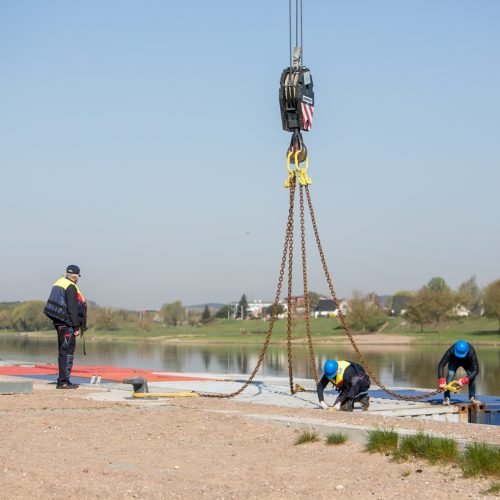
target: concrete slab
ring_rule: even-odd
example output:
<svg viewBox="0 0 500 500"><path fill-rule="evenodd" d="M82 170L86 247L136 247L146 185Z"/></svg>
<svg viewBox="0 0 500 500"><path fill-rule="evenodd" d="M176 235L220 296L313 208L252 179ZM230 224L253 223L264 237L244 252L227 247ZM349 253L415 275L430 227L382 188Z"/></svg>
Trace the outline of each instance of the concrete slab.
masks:
<svg viewBox="0 0 500 500"><path fill-rule="evenodd" d="M20 377L5 376L1 375L0 378L0 394L4 395L13 394L24 394L33 392L33 384L32 380L20 378Z"/></svg>
<svg viewBox="0 0 500 500"><path fill-rule="evenodd" d="M318 400L313 381L302 379L293 380L308 389L292 395L290 391L288 378L279 377L259 377L240 394L232 399L238 401L292 408L319 408ZM393 416L454 422L467 421L467 413L462 406L445 406L418 401L419 402L392 399L372 398L369 412L375 414L386 416ZM246 379L241 375L226 375L224 379L216 379L201 381L176 381L154 382L148 383L150 392L176 392L193 391L203 394L229 394L235 392L241 388ZM337 396L336 391L325 391L325 398L331 404ZM355 412L362 411L359 405L355 405Z"/></svg>

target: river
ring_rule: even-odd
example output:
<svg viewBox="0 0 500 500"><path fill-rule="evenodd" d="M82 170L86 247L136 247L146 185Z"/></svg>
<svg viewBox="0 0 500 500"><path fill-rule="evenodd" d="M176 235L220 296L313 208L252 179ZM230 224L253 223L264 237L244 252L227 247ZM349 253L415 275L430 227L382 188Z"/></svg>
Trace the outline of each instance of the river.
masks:
<svg viewBox="0 0 500 500"><path fill-rule="evenodd" d="M77 347L75 364L90 365L110 365L121 367L181 372L237 373L250 374L254 368L262 346L254 345L210 345L162 344L138 342L102 341L87 341L87 356L83 356L81 341ZM391 345L369 346L364 345L361 349L368 362L383 384L392 387L413 387L434 388L437 382L437 365L447 346L415 345ZM56 339L1 334L0 339L0 359L46 363L57 363L57 343ZM500 346L476 346L480 367L480 374L477 380L477 394L500 395ZM270 345L259 374L288 377L287 349L285 345ZM357 361L356 355L350 346L315 346L316 363L321 367L326 359L333 358ZM293 371L296 378L313 378L306 347L293 347Z"/></svg>

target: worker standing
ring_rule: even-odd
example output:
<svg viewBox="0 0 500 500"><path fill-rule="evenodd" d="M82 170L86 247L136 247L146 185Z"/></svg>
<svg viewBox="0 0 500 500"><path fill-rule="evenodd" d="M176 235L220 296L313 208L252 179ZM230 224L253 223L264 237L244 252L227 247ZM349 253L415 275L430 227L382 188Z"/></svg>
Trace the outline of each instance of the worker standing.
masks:
<svg viewBox="0 0 500 500"><path fill-rule="evenodd" d="M44 310L45 314L53 321L58 337L58 363L59 371L56 389L75 389L79 386L70 382L70 378L76 344L76 337L86 330L87 304L77 285L80 276L80 268L75 265L69 265L66 270L66 275L55 282Z"/></svg>
<svg viewBox="0 0 500 500"><path fill-rule="evenodd" d="M324 373L317 385L317 392L320 405L325 410L332 408L335 410L338 403L340 411L352 412L354 407L354 402L360 402L363 410L368 410L369 406L369 397L368 392L370 385L370 379L362 366L353 362L341 360L327 360L324 365ZM339 394L331 408L329 405L324 400L324 390L330 381L339 392Z"/></svg>
<svg viewBox="0 0 500 500"><path fill-rule="evenodd" d="M476 404L482 403L476 397L476 378L479 373L479 366L476 353L474 347L468 342L463 340L459 340L446 351L438 365L438 376L439 388L444 390L447 384L452 381L458 368L461 367L465 370L467 375L458 380L458 386L469 385L469 403ZM444 394L443 405L450 405L450 390L445 390ZM446 380L444 377L444 367L448 364L448 370Z"/></svg>

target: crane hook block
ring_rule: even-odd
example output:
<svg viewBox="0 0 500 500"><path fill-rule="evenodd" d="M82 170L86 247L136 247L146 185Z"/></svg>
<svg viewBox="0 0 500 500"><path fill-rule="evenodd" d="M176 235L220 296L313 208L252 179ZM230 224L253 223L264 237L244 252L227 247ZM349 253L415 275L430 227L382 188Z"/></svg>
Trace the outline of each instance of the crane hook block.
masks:
<svg viewBox="0 0 500 500"><path fill-rule="evenodd" d="M312 126L314 103L313 80L309 69L305 67L290 67L284 69L281 75L279 95L282 124L284 130L293 132L298 130L309 131Z"/></svg>

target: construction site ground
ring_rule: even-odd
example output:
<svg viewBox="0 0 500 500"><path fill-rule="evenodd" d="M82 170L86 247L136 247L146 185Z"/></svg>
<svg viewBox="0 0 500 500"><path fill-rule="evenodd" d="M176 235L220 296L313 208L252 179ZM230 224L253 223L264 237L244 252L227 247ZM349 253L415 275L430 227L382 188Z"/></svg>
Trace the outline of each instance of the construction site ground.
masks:
<svg viewBox="0 0 500 500"><path fill-rule="evenodd" d="M386 499L391 498L488 498L484 493L495 481L491 478L464 478L461 469L453 464L431 465L422 459L396 463L387 455L365 453L362 443L352 437L343 445L328 445L323 441L299 445L294 444L300 430L315 428L322 436L337 429L351 429L350 437L365 429L381 428L407 432L418 430L452 437L462 442L473 441L500 444L500 427L379 416L365 412L343 413L320 410L315 406L298 407L251 403L244 399L234 400L195 397L149 400L131 399L131 389L84 385L76 390L56 390L54 383L35 379L32 394L0 395L1 432L0 437L0 485L3 498L79 498L225 498L306 498L349 497Z"/></svg>

